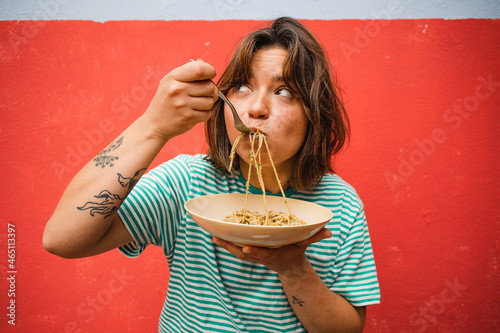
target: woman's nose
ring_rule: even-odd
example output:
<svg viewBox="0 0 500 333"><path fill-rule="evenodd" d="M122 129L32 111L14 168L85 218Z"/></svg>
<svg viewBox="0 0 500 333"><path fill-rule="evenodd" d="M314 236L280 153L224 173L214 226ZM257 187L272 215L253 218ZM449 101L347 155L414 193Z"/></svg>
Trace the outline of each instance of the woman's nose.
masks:
<svg viewBox="0 0 500 333"><path fill-rule="evenodd" d="M270 100L265 94L261 93L256 93L250 101L250 103L248 107L248 115L250 118L254 118L265 119L269 116Z"/></svg>

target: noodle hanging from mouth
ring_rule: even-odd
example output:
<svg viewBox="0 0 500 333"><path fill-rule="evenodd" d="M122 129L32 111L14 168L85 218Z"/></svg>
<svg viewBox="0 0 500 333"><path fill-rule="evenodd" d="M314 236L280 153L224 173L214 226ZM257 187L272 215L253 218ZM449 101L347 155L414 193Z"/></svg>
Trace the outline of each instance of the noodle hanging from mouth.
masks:
<svg viewBox="0 0 500 333"><path fill-rule="evenodd" d="M226 216L225 221L235 223L254 225L281 226L302 225L306 223L292 214L285 195L267 143L266 137L258 131L249 134L250 142L250 162L246 184L245 203L244 208L235 212L232 215ZM285 204L288 210L288 214L281 212L276 212L272 210L268 210L265 187L262 175L262 167L261 154L263 145L266 147L267 153L281 192ZM265 213L263 214L256 212L247 210L248 198L252 169L252 165L256 171L260 187L261 187ZM230 165L228 170L231 170L236 153L236 149L241 139L246 133L241 133L233 144L230 155ZM255 144L256 138L258 138L258 146L256 151Z"/></svg>

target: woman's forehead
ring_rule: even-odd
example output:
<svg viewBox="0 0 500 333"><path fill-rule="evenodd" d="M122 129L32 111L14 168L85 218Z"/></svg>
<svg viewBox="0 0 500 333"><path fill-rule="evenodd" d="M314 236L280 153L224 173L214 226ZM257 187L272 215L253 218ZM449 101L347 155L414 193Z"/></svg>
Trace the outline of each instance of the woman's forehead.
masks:
<svg viewBox="0 0 500 333"><path fill-rule="evenodd" d="M289 53L282 47L275 46L258 50L254 53L248 65L248 79L255 79L255 72L257 72L261 75L269 75L271 81L276 82L284 82L284 75L283 77L284 70L283 65Z"/></svg>

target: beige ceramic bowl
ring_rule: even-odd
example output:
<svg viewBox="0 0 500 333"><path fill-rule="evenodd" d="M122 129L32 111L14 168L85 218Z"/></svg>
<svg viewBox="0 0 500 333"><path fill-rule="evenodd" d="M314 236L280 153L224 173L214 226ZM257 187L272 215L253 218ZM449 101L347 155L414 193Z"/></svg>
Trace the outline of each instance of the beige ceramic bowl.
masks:
<svg viewBox="0 0 500 333"><path fill-rule="evenodd" d="M244 208L245 194L218 194L198 197L185 202L185 208L192 218L204 229L211 234L239 245L251 245L265 247L276 247L298 242L308 238L317 232L334 216L329 209L313 203L295 199L287 198L288 203L293 214L307 223L306 225L290 226L262 226L238 224L224 221L225 217L239 210ZM269 210L288 212L282 196L266 196ZM249 195L247 210L264 213L264 208L262 195Z"/></svg>

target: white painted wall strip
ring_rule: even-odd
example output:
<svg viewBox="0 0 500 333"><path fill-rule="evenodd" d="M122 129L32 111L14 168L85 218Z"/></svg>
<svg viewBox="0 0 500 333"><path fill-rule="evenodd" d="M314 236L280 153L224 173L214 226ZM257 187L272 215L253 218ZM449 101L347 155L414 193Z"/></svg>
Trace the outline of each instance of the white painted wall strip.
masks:
<svg viewBox="0 0 500 333"><path fill-rule="evenodd" d="M290 16L300 19L321 19L328 20L351 19L410 19L433 18L455 19L478 18L500 19L500 0L332 0L220 0L89 0L85 1L73 0L0 0L0 20L90 20L100 22L118 20L224 20L232 19L247 20L273 19L279 16Z"/></svg>

